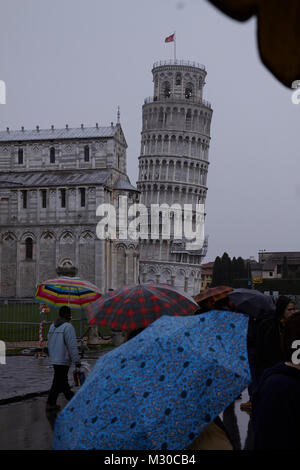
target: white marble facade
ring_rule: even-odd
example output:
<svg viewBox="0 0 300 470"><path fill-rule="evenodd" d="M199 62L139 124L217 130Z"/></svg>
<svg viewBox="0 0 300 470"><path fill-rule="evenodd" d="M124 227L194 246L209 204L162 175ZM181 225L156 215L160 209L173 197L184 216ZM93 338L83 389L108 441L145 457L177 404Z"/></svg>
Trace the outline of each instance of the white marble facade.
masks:
<svg viewBox="0 0 300 470"><path fill-rule="evenodd" d="M151 281L169 283L191 294L200 292L201 272L200 265L206 250L186 251L184 240L133 240L102 240L96 237L96 208L103 203L112 203L117 209L119 196L127 195L129 204L139 201L149 208L151 204L173 203L190 204L205 203L207 187L208 158L212 112L211 105L202 98L206 74L205 67L189 62L168 61L153 64L154 96L146 99L142 111L142 132L137 189L132 186L127 175L126 156L127 144L120 124L104 126L56 129L52 126L48 129L21 130L15 131L8 129L0 132L0 298L32 298L37 283L67 270L98 285L103 292L131 283Z"/></svg>
<svg viewBox="0 0 300 470"><path fill-rule="evenodd" d="M96 235L96 226L99 219L96 215L96 208L103 203L111 203L115 205L119 195L126 195L132 203L136 202L138 193L131 184L126 173L126 151L127 145L120 124L104 127L69 129L58 129L26 131L25 130L0 132L0 298L29 298L33 296L36 284L41 281L55 277L59 271L69 271L96 284L104 292L118 287L124 284L137 282L139 273L139 255L138 244L132 240L114 241L98 239Z"/></svg>
<svg viewBox="0 0 300 470"><path fill-rule="evenodd" d="M141 192L140 202L146 205L150 213L150 205L167 203L170 207L173 203L190 204L205 203L207 188L208 156L210 140L210 127L212 115L211 104L202 99L206 73L204 66L190 62L182 61L166 61L153 64L154 97L146 98L143 106L142 121L141 153L139 159L139 178L137 186ZM201 282L201 261L206 252L206 242L200 251L186 251L184 240L165 240L160 236L158 240L142 240L140 250L140 276L143 281L153 281L171 284L191 294L199 293Z"/></svg>

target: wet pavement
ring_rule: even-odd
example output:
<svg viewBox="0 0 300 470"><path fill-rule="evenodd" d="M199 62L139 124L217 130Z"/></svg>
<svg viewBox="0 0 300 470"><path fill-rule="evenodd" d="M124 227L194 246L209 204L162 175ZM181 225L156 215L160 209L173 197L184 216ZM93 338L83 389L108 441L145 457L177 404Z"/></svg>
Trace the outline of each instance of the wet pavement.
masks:
<svg viewBox="0 0 300 470"><path fill-rule="evenodd" d="M22 356L6 356L6 364L0 364L0 378L1 382L0 393L0 405L6 401L10 401L13 399L25 397L28 395L46 392L50 389L53 377L53 368L50 363L48 357ZM83 361L87 363L91 368L97 360L99 356L106 353L108 349L92 354L85 354ZM73 371L73 367L71 367L69 373L69 382L72 383L73 379L72 375Z"/></svg>
<svg viewBox="0 0 300 470"><path fill-rule="evenodd" d="M46 413L45 408L47 398L46 394L51 386L53 375L53 370L47 357L42 358L18 356L7 357L6 365L0 364L0 379L1 383L0 394L0 450L48 450L52 448L52 440L53 428L57 415L53 413ZM251 424L248 413L240 411L240 404L248 399L248 394L246 390L242 393L242 399L236 400L231 406L227 408L221 416L234 442L237 449L251 449ZM91 369L99 357L94 355L83 359ZM63 408L67 402L61 394L57 402ZM69 383L73 384L73 366L69 373ZM31 394L42 395L32 398L26 398ZM99 354L105 354L105 350Z"/></svg>

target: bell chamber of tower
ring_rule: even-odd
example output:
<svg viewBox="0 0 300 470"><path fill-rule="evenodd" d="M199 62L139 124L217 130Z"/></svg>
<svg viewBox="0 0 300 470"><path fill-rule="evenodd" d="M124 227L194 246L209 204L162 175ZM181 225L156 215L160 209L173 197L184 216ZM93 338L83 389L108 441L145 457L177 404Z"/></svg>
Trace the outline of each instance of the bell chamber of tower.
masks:
<svg viewBox="0 0 300 470"><path fill-rule="evenodd" d="M182 204L192 204L195 208L197 203L205 203L207 188L208 157L210 140L210 128L212 116L211 104L203 99L203 90L205 83L206 71L204 66L190 61L169 60L155 63L152 70L154 87L153 97L146 98L142 110L141 150L139 160L139 175L137 186L141 193L140 202L147 206L149 214L151 204ZM200 292L201 276L200 264L205 252L205 247L197 251L185 251L185 240L163 240L160 236L160 240L141 240L140 273L142 282L152 281L168 283L192 294Z"/></svg>

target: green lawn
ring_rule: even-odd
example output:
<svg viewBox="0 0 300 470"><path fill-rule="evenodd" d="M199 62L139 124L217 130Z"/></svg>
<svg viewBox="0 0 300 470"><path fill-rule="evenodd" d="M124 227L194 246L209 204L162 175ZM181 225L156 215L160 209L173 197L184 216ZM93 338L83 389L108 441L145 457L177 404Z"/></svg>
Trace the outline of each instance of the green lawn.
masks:
<svg viewBox="0 0 300 470"><path fill-rule="evenodd" d="M43 326L44 332L44 337L46 339L50 325L58 316L58 309L51 307L49 313L47 314L40 315L40 307L38 303L31 304L0 304L0 340L6 342L39 341L39 335L40 321L44 320L48 323ZM75 328L77 336L78 337L86 332L88 325L86 316L83 309L72 309L72 323ZM99 327L99 332L101 336L111 335L111 330L108 328Z"/></svg>

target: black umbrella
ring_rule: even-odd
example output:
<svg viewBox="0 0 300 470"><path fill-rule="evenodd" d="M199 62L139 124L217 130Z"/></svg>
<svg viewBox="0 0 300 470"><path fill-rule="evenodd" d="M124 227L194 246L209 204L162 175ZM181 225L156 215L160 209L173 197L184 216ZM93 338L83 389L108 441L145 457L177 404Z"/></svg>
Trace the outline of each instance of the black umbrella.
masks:
<svg viewBox="0 0 300 470"><path fill-rule="evenodd" d="M273 300L271 296L264 294L257 290L253 289L247 289L241 288L239 289L234 289L232 292L228 293L228 297L233 303L235 307L236 311L247 314L256 318L260 317L267 314L273 315L275 312L275 305Z"/></svg>

